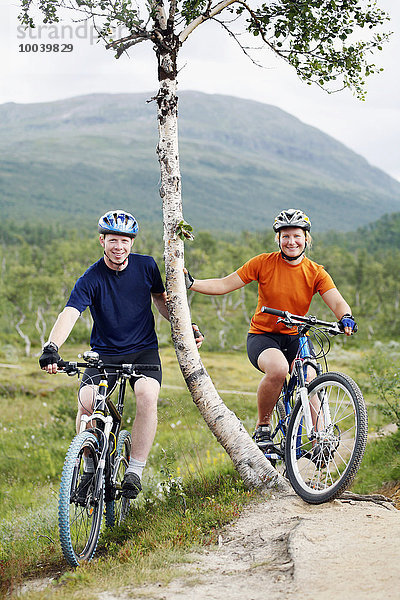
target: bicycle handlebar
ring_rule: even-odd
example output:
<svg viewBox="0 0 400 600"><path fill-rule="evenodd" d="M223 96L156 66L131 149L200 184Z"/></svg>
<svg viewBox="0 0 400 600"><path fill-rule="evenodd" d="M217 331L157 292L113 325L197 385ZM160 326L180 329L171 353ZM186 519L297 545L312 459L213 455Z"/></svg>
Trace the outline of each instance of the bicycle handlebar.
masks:
<svg viewBox="0 0 400 600"><path fill-rule="evenodd" d="M275 315L280 317L286 325L293 325L305 323L311 326L317 326L326 327L331 335L343 334L344 332L340 327L337 322L331 322L323 321L318 319L314 316L310 315L303 316L291 314L290 312L262 306L261 308L261 312L270 314Z"/></svg>
<svg viewBox="0 0 400 600"><path fill-rule="evenodd" d="M285 311L282 311L277 309L271 308L264 306L262 306L261 311L266 313L282 317L285 317L290 314Z"/></svg>
<svg viewBox="0 0 400 600"><path fill-rule="evenodd" d="M91 367L96 368L103 372L106 369L113 369L114 371L132 375L140 371L160 371L161 369L160 365L142 364L137 363L137 364L130 363L124 364L113 364L103 363L100 359L95 362L85 362L65 361L61 359L58 361L57 366L61 371L68 373L75 374L78 368L84 368Z"/></svg>

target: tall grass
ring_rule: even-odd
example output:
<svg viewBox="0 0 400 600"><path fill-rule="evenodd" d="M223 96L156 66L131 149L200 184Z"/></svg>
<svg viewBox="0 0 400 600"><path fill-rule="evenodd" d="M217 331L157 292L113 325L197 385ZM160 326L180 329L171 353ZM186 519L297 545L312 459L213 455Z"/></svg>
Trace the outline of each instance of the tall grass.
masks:
<svg viewBox="0 0 400 600"><path fill-rule="evenodd" d="M353 490L358 493L371 493L376 491L383 487L387 483L400 481L400 431L395 432L395 433L379 437L371 441L367 446L365 454L353 486Z"/></svg>
<svg viewBox="0 0 400 600"><path fill-rule="evenodd" d="M363 461L353 486L354 491L366 493L376 491L385 484L400 481L400 411L400 356L398 344L393 344L385 348L381 343L377 343L374 351L370 353L366 363L368 376L368 385L373 398L370 408L370 414L374 415L375 428L369 428L373 436L367 447ZM394 425L389 432L385 426L389 423Z"/></svg>

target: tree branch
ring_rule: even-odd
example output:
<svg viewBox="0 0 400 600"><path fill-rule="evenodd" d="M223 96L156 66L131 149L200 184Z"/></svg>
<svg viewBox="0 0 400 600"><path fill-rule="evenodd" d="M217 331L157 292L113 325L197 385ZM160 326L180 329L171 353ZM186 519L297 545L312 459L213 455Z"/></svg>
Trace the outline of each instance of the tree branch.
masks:
<svg viewBox="0 0 400 600"><path fill-rule="evenodd" d="M146 40L152 39L152 35L150 32L143 30L143 31L131 34L130 35L115 41L107 43L105 46L106 50L112 48L117 50L116 57L119 58L123 52L132 46L140 43Z"/></svg>
<svg viewBox="0 0 400 600"><path fill-rule="evenodd" d="M163 0L150 0L150 5L151 9L155 16L154 19L156 23L164 32L167 28L167 18L163 2Z"/></svg>
<svg viewBox="0 0 400 600"><path fill-rule="evenodd" d="M212 18L224 10L228 6L238 1L236 0L221 0L213 9L209 9L210 3L208 5L207 11L195 19L180 33L179 38L180 43L183 43L192 32L200 25L205 21Z"/></svg>
<svg viewBox="0 0 400 600"><path fill-rule="evenodd" d="M177 14L177 0L170 0L170 7L168 19L168 22L170 25L172 27L174 23L176 14Z"/></svg>
<svg viewBox="0 0 400 600"><path fill-rule="evenodd" d="M266 68L263 65L258 62L252 57L248 51L248 48L245 47L238 38L238 34L236 34L232 31L229 28L226 24L226 23L221 20L214 18L213 20L219 24L233 39L238 45L241 50L245 55L252 63L258 67L262 68Z"/></svg>

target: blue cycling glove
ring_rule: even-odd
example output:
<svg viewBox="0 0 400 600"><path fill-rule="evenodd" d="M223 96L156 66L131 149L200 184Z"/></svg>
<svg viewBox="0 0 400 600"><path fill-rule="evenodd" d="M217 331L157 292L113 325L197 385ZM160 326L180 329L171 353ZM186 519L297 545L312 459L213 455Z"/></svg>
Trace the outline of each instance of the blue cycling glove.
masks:
<svg viewBox="0 0 400 600"><path fill-rule="evenodd" d="M352 329L352 333L356 333L358 329L357 323L355 321L352 315L350 314L346 314L342 316L342 317L339 321L339 325L342 331L347 327L351 328Z"/></svg>

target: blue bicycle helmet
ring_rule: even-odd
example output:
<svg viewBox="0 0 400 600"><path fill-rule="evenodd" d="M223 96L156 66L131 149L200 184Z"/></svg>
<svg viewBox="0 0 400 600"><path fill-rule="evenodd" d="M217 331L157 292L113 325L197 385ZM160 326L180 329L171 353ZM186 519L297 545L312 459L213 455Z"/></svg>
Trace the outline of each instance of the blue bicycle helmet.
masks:
<svg viewBox="0 0 400 600"><path fill-rule="evenodd" d="M106 213L99 219L98 228L99 233L104 234L108 234L112 233L134 238L135 238L139 229L137 221L133 215L123 210L118 209Z"/></svg>

